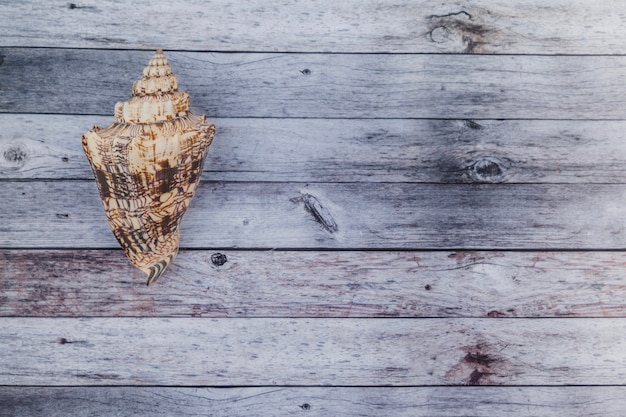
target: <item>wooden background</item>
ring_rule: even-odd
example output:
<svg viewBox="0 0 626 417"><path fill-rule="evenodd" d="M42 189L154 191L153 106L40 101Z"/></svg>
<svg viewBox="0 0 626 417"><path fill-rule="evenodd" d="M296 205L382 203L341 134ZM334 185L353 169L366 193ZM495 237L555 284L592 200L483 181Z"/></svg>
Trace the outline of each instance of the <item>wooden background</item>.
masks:
<svg viewBox="0 0 626 417"><path fill-rule="evenodd" d="M163 0L65 2L1 0L0 13L0 416L286 416L374 415L379 416L623 416L626 409L626 53L626 5L621 1L414 0L284 1L189 1L182 5ZM217 126L200 187L182 224L182 252L158 284L146 288L142 272L130 266L108 228L80 139L92 125L111 123L114 103L129 96L131 86L157 47L163 48L196 113L206 113ZM228 257L223 265L213 260L218 252Z"/></svg>

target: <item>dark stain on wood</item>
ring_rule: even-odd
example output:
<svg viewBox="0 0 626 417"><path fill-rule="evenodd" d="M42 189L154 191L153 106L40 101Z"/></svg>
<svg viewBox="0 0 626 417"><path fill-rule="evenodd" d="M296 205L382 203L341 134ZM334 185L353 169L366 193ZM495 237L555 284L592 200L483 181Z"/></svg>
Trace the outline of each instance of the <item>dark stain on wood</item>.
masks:
<svg viewBox="0 0 626 417"><path fill-rule="evenodd" d="M480 385L480 382L484 376L489 375L475 369L472 373L468 382L469 385Z"/></svg>
<svg viewBox="0 0 626 417"><path fill-rule="evenodd" d="M94 6L84 6L78 5L75 3L71 2L67 4L67 8L71 10L80 9L85 9L89 10L90 9L94 10L97 8Z"/></svg>
<svg viewBox="0 0 626 417"><path fill-rule="evenodd" d="M479 351L477 352L468 352L464 359L467 363L475 363L480 365L489 366L493 363L498 361L487 354L482 353ZM476 347L480 350L480 345Z"/></svg>
<svg viewBox="0 0 626 417"><path fill-rule="evenodd" d="M491 310L493 311L489 311L487 314L488 317L493 318L505 317L508 315L498 310Z"/></svg>
<svg viewBox="0 0 626 417"><path fill-rule="evenodd" d="M120 376L117 374L91 373L93 374L75 374L76 377L85 379L96 380L113 380L120 379Z"/></svg>
<svg viewBox="0 0 626 417"><path fill-rule="evenodd" d="M452 383L463 383L467 385L499 385L503 383L502 379L510 374L509 365L507 361L500 353L503 348L497 349L496 347L484 342L479 342L474 345L461 347L461 350L466 353L459 363L446 373L445 378Z"/></svg>
<svg viewBox="0 0 626 417"><path fill-rule="evenodd" d="M58 339L58 343L62 345L69 344L81 344L85 345L89 343L88 342L83 340L70 340L66 338L62 337Z"/></svg>

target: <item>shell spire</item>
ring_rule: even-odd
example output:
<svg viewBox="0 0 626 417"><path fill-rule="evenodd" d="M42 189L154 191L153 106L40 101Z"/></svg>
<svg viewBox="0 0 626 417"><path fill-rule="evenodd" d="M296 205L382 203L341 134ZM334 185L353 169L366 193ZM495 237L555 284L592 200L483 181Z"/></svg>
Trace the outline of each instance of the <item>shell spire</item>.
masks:
<svg viewBox="0 0 626 417"><path fill-rule="evenodd" d="M148 286L159 278L177 255L179 243L179 225L197 187L208 148L212 141L215 131L215 125L206 123L206 116L198 116L189 112L189 93L179 91L177 80L161 49L158 49L142 72L141 78L133 83L131 99L116 103L114 113L114 123L105 128L95 127L83 136L82 141L84 149L93 171L108 222L115 236L132 263L146 273Z"/></svg>

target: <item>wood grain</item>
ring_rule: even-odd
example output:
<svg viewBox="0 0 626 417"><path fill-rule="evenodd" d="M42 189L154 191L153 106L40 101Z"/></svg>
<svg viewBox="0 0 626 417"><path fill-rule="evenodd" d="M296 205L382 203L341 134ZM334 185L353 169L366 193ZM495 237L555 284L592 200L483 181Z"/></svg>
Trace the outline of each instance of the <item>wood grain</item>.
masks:
<svg viewBox="0 0 626 417"><path fill-rule="evenodd" d="M200 184L181 225L181 248L244 248L273 249L278 248L401 249L626 249L626 212L622 209L626 196L624 185L562 184L552 185L504 184L462 185L450 184L325 183L308 184L288 183L204 183ZM0 192L0 248L119 248L106 222L94 181L49 181L23 182L4 182ZM327 227L332 221L337 226L336 230ZM316 205L306 204L313 199Z"/></svg>
<svg viewBox="0 0 626 417"><path fill-rule="evenodd" d="M163 385L171 386L330 385L344 386L470 385L617 385L626 378L626 324L623 319L460 319L332 319L258 318L254 319L142 318L2 318L0 337L0 377L5 385Z"/></svg>
<svg viewBox="0 0 626 417"><path fill-rule="evenodd" d="M497 119L626 119L626 56L534 56L355 54L297 54L168 52L167 56L178 78L180 88L191 91L191 104L211 117L404 118ZM17 48L1 48L0 78L8 81L0 84L0 111L14 113L92 114L111 115L116 101L128 98L133 80L137 79L152 52L136 51Z"/></svg>
<svg viewBox="0 0 626 417"><path fill-rule="evenodd" d="M6 417L29 416L66 417L69 411L75 417L99 416L104 417L113 416L160 417L205 415L259 417L294 415L319 416L323 417L345 415L358 416L423 417L444 417L475 416L482 417L503 416L507 417L534 416L556 417L567 416L593 416L622 417L626 404L626 392L624 387L413 387L393 388L309 387L303 388L281 387L215 388L109 387L0 387L0 398Z"/></svg>
<svg viewBox="0 0 626 417"><path fill-rule="evenodd" d="M328 0L304 3L284 1L268 4L260 0L248 1L243 4L229 0L212 1L210 5L198 0L185 2L184 7L175 7L167 0L135 0L131 7L122 7L113 0L90 3L33 0L18 2L4 1L0 10L0 41L3 46L33 46L86 48L163 49L239 51L346 52L459 53L556 54L623 54L625 18L620 11L623 4L617 0L599 2L554 0L548 3L537 0L516 3L500 0L430 2L425 0L407 2L372 0L355 0L336 2Z"/></svg>
<svg viewBox="0 0 626 417"><path fill-rule="evenodd" d="M131 266L120 250L5 250L0 252L0 316L47 317L407 317L626 317L626 264L623 252L379 252L237 251L181 251L164 280L157 285L146 288L142 273ZM225 264L214 260L217 252L225 256Z"/></svg>
<svg viewBox="0 0 626 417"><path fill-rule="evenodd" d="M626 121L454 120L369 119L231 119L212 119L218 128L218 136L211 146L203 178L218 181L378 182L487 183L626 183L626 149L623 138ZM112 116L45 115L39 114L0 114L0 179L92 179L93 175L81 146L80 137L95 124L106 126L112 122Z"/></svg>

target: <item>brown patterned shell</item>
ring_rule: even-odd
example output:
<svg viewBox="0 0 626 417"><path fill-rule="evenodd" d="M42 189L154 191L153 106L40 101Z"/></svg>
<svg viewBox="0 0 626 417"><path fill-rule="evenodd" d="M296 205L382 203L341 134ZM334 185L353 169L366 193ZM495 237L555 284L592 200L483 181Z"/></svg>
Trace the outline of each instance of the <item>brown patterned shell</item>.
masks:
<svg viewBox="0 0 626 417"><path fill-rule="evenodd" d="M133 84L131 99L115 104L115 122L104 129L96 126L82 137L83 146L94 173L108 222L114 234L131 262L147 274L149 285L158 279L177 254L179 243L179 224L192 198L200 178L207 150L214 136L215 126L206 122L206 116L193 115L189 111L189 93L178 91L177 80L161 50L157 50L147 67L143 70L142 78Z"/></svg>

